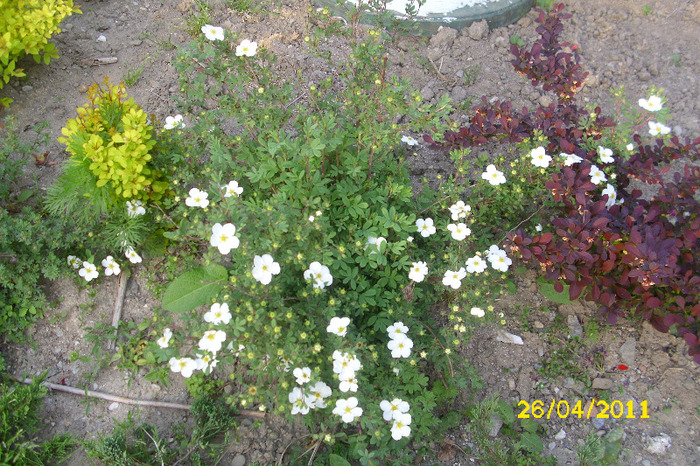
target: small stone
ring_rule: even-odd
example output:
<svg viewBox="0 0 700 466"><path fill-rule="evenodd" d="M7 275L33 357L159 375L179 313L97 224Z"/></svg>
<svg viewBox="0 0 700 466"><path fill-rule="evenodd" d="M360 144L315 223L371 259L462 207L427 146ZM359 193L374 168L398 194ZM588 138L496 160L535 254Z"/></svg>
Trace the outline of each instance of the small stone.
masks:
<svg viewBox="0 0 700 466"><path fill-rule="evenodd" d="M612 389L613 385L613 381L609 379L605 378L595 378L592 383L592 389L608 390Z"/></svg>
<svg viewBox="0 0 700 466"><path fill-rule="evenodd" d="M33 87L29 85L25 85L23 86L22 87L22 91L29 91L33 90Z"/></svg>
<svg viewBox="0 0 700 466"><path fill-rule="evenodd" d="M650 63L647 67L648 72L652 75L651 76L655 77L659 76L659 69L656 63Z"/></svg>
<svg viewBox="0 0 700 466"><path fill-rule="evenodd" d="M493 414L490 417L490 427L489 436L492 437L496 437L498 434L503 424L503 422L501 418Z"/></svg>
<svg viewBox="0 0 700 466"><path fill-rule="evenodd" d="M661 455L665 454L668 449L671 445L671 438L666 434L662 433L661 435L654 437L648 438L647 443L646 450L653 454Z"/></svg>
<svg viewBox="0 0 700 466"><path fill-rule="evenodd" d="M420 95L422 99L427 101L433 98L435 94L433 90L428 86L426 86L420 91Z"/></svg>
<svg viewBox="0 0 700 466"><path fill-rule="evenodd" d="M516 386L515 380L511 378L508 378L507 382L510 390L515 390Z"/></svg>
<svg viewBox="0 0 700 466"><path fill-rule="evenodd" d="M675 134L680 137L683 133L683 128L679 125L675 125L672 130L674 134Z"/></svg>
<svg viewBox="0 0 700 466"><path fill-rule="evenodd" d="M514 344L519 345L523 345L524 343L521 337L510 333L503 330L499 329L496 336L496 340L501 342Z"/></svg>
<svg viewBox="0 0 700 466"><path fill-rule="evenodd" d="M105 36L104 35L100 35L96 40L96 41L101 42L106 42L107 40Z"/></svg>
<svg viewBox="0 0 700 466"><path fill-rule="evenodd" d="M246 460L245 456L239 453L233 459L230 464L232 466L243 466L246 464Z"/></svg>
<svg viewBox="0 0 700 466"><path fill-rule="evenodd" d="M636 341L634 337L629 337L621 347L620 346L619 352L621 356L622 360L627 366L632 367L636 367Z"/></svg>
<svg viewBox="0 0 700 466"><path fill-rule="evenodd" d="M151 384L150 387L152 390L157 392L161 390L161 387L157 384Z"/></svg>
<svg viewBox="0 0 700 466"><path fill-rule="evenodd" d="M548 448L551 450L554 450L556 448L556 444L555 442L551 442L548 444Z"/></svg>
<svg viewBox="0 0 700 466"><path fill-rule="evenodd" d="M529 17L525 16L524 15L517 23L517 25L522 28L528 28L532 24L532 20Z"/></svg>
<svg viewBox="0 0 700 466"><path fill-rule="evenodd" d="M544 327L543 323L537 320L536 319L533 323L533 325L535 328L540 329L544 328Z"/></svg>
<svg viewBox="0 0 700 466"><path fill-rule="evenodd" d="M129 45L132 46L139 46L143 44L142 40L137 39L129 42Z"/></svg>
<svg viewBox="0 0 700 466"><path fill-rule="evenodd" d="M592 423L595 429L599 430L603 428L605 423L605 419L596 417L592 419Z"/></svg>
<svg viewBox="0 0 700 466"><path fill-rule="evenodd" d="M567 324L570 330L570 337L578 337L580 338L583 334L583 329L577 317L570 313L567 317Z"/></svg>
<svg viewBox="0 0 700 466"><path fill-rule="evenodd" d="M555 439L558 440L562 440L566 438L566 432L562 429L555 435Z"/></svg>
<svg viewBox="0 0 700 466"><path fill-rule="evenodd" d="M481 21L472 23L468 30L469 36L474 40L480 40L484 38L488 35L489 29L488 24L485 19Z"/></svg>
<svg viewBox="0 0 700 466"><path fill-rule="evenodd" d="M551 96L547 95L541 95L543 96L539 97L538 102L542 107L548 107L554 102Z"/></svg>
<svg viewBox="0 0 700 466"><path fill-rule="evenodd" d="M494 45L498 48L503 48L509 45L509 40L502 36L498 36L494 41Z"/></svg>
<svg viewBox="0 0 700 466"><path fill-rule="evenodd" d="M115 402L111 403L108 408L110 411L113 411L119 407L119 403Z"/></svg>
<svg viewBox="0 0 700 466"><path fill-rule="evenodd" d="M441 26L438 31L430 40L430 45L433 47L439 47L446 48L450 47L457 36L457 30L447 27Z"/></svg>
<svg viewBox="0 0 700 466"><path fill-rule="evenodd" d="M650 80L652 76L651 75L648 71L644 70L638 73L637 77L640 81L645 82Z"/></svg>

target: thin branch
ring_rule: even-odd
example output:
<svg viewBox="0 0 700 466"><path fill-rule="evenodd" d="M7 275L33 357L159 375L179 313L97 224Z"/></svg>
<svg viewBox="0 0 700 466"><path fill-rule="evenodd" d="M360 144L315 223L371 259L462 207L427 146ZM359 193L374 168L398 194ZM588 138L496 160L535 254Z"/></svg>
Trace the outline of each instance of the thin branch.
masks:
<svg viewBox="0 0 700 466"><path fill-rule="evenodd" d="M43 385L50 389L78 395L82 395L86 396L124 404L162 408L166 408L186 410L190 409L192 405L178 403L144 400L135 399L89 390L85 390L64 385L55 384L48 382L42 382ZM249 410L240 410L239 413L240 416L252 417L261 419L265 419L265 413ZM35 381L28 378L23 379L15 376L11 376L16 381L30 385Z"/></svg>
<svg viewBox="0 0 700 466"><path fill-rule="evenodd" d="M113 350L116 346L116 339L118 336L117 331L121 317L127 285L130 277L130 273L128 269L126 269L119 275L118 286L118 293L115 302L112 322L112 326L115 330L115 339L108 342L108 350Z"/></svg>

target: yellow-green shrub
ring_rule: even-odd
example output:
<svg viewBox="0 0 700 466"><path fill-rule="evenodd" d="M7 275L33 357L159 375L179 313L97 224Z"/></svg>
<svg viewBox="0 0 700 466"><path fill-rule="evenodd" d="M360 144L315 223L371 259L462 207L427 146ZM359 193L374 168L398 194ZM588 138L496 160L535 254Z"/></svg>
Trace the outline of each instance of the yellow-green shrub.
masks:
<svg viewBox="0 0 700 466"><path fill-rule="evenodd" d="M96 178L95 183L97 187L110 189L113 199L139 199L145 201L160 199L168 186L161 173L149 166L152 157L150 153L157 141L153 140L153 127L148 121L148 116L132 99L127 97L123 83L111 85L106 77L103 85L93 84L87 92L88 101L84 106L77 109L78 115L77 119L70 119L62 130L63 136L57 140L67 145L67 149L72 155L72 161L77 164L86 165Z"/></svg>
<svg viewBox="0 0 700 466"><path fill-rule="evenodd" d="M22 69L16 67L17 61L26 55L31 55L38 64L43 60L45 64L49 64L52 58L58 58L54 43L48 42L52 35L60 32L59 25L64 18L74 13L81 13L79 7L73 7L73 0L0 0L0 90L13 77L26 76ZM0 98L0 105L8 106L12 99L6 98Z"/></svg>

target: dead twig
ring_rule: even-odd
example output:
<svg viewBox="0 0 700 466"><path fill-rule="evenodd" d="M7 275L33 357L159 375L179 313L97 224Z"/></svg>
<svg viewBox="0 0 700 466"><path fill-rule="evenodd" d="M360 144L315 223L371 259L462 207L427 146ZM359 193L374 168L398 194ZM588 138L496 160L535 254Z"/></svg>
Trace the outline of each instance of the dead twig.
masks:
<svg viewBox="0 0 700 466"><path fill-rule="evenodd" d="M86 390L73 387L46 382L42 382L43 385L52 390L90 397L125 404L143 406L147 406L159 408L166 408L186 410L190 409L192 405L177 403L134 399L90 390ZM263 419L265 418L265 413L248 410L240 410L238 415L242 416ZM35 382L29 378L24 379L14 376L12 376L16 381L29 385Z"/></svg>
<svg viewBox="0 0 700 466"><path fill-rule="evenodd" d="M118 293L115 302L112 323L112 325L115 329L115 339L108 342L108 349L113 350L116 345L116 339L118 335L116 331L118 328L121 317L124 301L125 294L129 278L130 278L130 273L127 268L120 274L118 282Z"/></svg>

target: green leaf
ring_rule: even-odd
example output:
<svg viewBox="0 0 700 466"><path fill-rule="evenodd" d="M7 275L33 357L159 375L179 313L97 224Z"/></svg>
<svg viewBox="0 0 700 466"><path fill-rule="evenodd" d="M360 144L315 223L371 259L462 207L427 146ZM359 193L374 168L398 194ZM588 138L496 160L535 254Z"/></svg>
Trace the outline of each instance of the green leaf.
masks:
<svg viewBox="0 0 700 466"><path fill-rule="evenodd" d="M538 286L539 284L541 294L550 300L556 303L561 304L566 304L572 302L569 298L569 285L564 284L564 288L561 293L557 292L554 287L554 282L546 279L540 276L537 280Z"/></svg>
<svg viewBox="0 0 700 466"><path fill-rule="evenodd" d="M27 200L34 194L34 190L30 189L22 191L17 198L18 202L23 202Z"/></svg>
<svg viewBox="0 0 700 466"><path fill-rule="evenodd" d="M329 465L332 466L350 466L350 464L347 460L336 454L331 453L329 456Z"/></svg>
<svg viewBox="0 0 700 466"><path fill-rule="evenodd" d="M515 414L512 406L502 400L498 400L497 407L502 419L505 424L512 425L515 420Z"/></svg>
<svg viewBox="0 0 700 466"><path fill-rule="evenodd" d="M185 273L173 281L167 288L162 301L163 308L175 312L186 312L208 303L219 294L222 288L222 284L227 280L228 276L226 268L220 265L211 265L195 269Z"/></svg>
<svg viewBox="0 0 700 466"><path fill-rule="evenodd" d="M519 444L522 448L531 453L538 453L543 450L544 446L541 440L537 434L527 433L522 433Z"/></svg>

